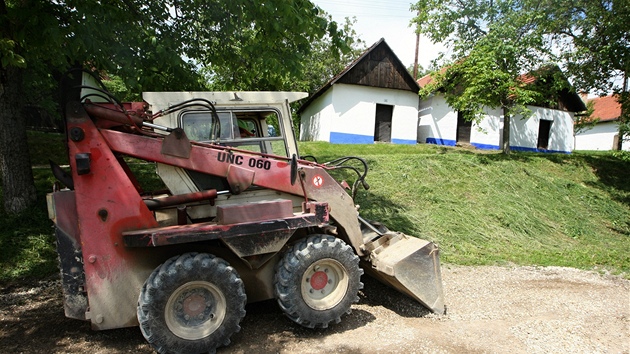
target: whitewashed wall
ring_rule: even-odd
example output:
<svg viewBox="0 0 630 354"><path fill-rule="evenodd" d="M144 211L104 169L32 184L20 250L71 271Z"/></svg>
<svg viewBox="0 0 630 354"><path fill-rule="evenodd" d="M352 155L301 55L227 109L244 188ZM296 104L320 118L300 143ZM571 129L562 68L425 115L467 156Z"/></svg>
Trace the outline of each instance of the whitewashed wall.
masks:
<svg viewBox="0 0 630 354"><path fill-rule="evenodd" d="M617 122L609 121L611 122L604 122L596 124L592 129L580 133L575 136L575 150L613 150L614 137L618 134L618 130L619 128ZM624 142L622 148L628 152L630 149L630 142Z"/></svg>
<svg viewBox="0 0 630 354"><path fill-rule="evenodd" d="M503 120L502 109L486 109L486 118L477 123L478 122L473 123L471 130L471 144L481 149L499 149L502 138Z"/></svg>
<svg viewBox="0 0 630 354"><path fill-rule="evenodd" d="M545 120L552 121L549 134L549 138L547 152L555 152L570 153L574 149L573 132L573 113L564 111L533 106L527 106L531 110L531 114L526 120L518 115L511 119L510 145L513 150L530 151L537 151L538 136L540 121Z"/></svg>
<svg viewBox="0 0 630 354"><path fill-rule="evenodd" d="M374 132L376 104L394 105L392 115L392 131L391 138L393 143L416 144L416 134L418 98L417 94L408 91L387 89L356 85L334 84L330 89L311 103L301 114L301 140L328 141L334 143L374 143Z"/></svg>
<svg viewBox="0 0 630 354"><path fill-rule="evenodd" d="M300 141L329 141L330 133L331 121L338 118L335 114L333 105L332 104L332 91L328 90L315 100L301 113L300 124Z"/></svg>
<svg viewBox="0 0 630 354"><path fill-rule="evenodd" d="M443 95L436 95L421 101L419 111L419 124L417 130L417 139L418 143L427 143L443 145L455 146L457 137L457 112L453 110L447 103ZM471 144L484 149L499 149L499 144L502 125L501 110L487 110L487 118L478 123L474 122L471 129Z"/></svg>
<svg viewBox="0 0 630 354"><path fill-rule="evenodd" d="M449 145L454 146L456 142L457 118L457 112L452 110L445 100L443 95L434 95L420 102L419 111L419 123L417 129L417 143L429 143L443 145Z"/></svg>

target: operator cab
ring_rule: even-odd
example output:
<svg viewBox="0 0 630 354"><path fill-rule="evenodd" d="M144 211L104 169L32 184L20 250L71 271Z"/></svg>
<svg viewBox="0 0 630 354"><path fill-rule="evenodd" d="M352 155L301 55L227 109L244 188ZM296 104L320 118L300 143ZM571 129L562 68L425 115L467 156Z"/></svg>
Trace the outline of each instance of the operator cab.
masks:
<svg viewBox="0 0 630 354"><path fill-rule="evenodd" d="M164 115L154 120L153 123L172 128L182 128L191 141L206 142L252 152L286 157L287 161L294 155L299 156L296 139L292 127L290 103L307 97L307 93L293 92L250 92L143 92L143 98L149 105L153 113L193 99L202 99L213 103L218 117L218 122L209 109L197 106ZM173 195L212 189L227 190L228 186L224 178L183 169L163 164L157 164L157 172ZM260 199L271 197L260 195ZM216 203L222 202L220 197Z"/></svg>

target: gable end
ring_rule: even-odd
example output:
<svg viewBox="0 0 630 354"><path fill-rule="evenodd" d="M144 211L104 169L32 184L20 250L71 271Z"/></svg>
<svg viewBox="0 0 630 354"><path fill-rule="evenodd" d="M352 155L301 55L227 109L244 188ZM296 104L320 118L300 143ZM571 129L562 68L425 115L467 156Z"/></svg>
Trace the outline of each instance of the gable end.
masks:
<svg viewBox="0 0 630 354"><path fill-rule="evenodd" d="M376 46L370 50L352 67L344 74L337 79L336 83L352 84L383 88L405 90L407 91L418 92L419 88L417 84L400 61L384 41L380 41Z"/></svg>

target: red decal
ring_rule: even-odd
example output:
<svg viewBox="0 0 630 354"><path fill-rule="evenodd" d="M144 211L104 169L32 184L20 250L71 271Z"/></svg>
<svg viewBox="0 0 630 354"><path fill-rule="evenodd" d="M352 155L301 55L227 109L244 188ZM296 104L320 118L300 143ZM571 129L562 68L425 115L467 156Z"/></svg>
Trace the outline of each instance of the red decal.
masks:
<svg viewBox="0 0 630 354"><path fill-rule="evenodd" d="M312 181L314 186L318 188L319 188L323 185L324 181L322 177L319 175L315 175Z"/></svg>

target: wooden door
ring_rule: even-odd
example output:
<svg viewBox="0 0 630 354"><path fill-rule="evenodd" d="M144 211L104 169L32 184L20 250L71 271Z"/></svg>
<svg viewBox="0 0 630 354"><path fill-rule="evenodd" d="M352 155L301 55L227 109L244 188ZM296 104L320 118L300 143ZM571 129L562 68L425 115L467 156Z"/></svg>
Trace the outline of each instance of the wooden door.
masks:
<svg viewBox="0 0 630 354"><path fill-rule="evenodd" d="M456 141L460 143L470 143L472 121L470 120L467 121L465 118L465 113L458 110L458 117L456 137Z"/></svg>
<svg viewBox="0 0 630 354"><path fill-rule="evenodd" d="M393 106L389 105L385 105L377 104L376 107L374 141L387 142L391 142L391 128L392 122Z"/></svg>

